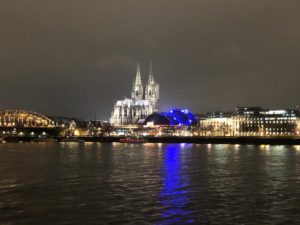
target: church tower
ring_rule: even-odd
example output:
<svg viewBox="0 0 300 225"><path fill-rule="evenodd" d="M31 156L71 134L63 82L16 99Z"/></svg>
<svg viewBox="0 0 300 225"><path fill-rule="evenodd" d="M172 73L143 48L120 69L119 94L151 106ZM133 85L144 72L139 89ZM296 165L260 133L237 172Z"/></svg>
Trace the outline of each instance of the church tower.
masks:
<svg viewBox="0 0 300 225"><path fill-rule="evenodd" d="M155 83L154 76L153 78L152 64L152 60L150 63L149 76L148 81L146 85L145 100L149 100L149 101L152 106L154 111L157 111L158 106L157 102L159 98L159 84Z"/></svg>
<svg viewBox="0 0 300 225"><path fill-rule="evenodd" d="M139 63L138 63L137 67L137 71L135 79L133 83L132 94L131 96L133 100L142 100L143 98L143 86L141 78L141 75Z"/></svg>
<svg viewBox="0 0 300 225"><path fill-rule="evenodd" d="M141 77L141 73L139 63L137 66L137 70L136 75L134 79L131 94L131 98L125 98L121 100L117 100L115 104L111 115L110 122L113 125L122 125L137 124L141 124L146 117L157 111L158 107L157 102L159 98L159 85L155 81L153 76L152 67L152 61L150 64L149 78L146 84L145 93L144 95L144 91Z"/></svg>

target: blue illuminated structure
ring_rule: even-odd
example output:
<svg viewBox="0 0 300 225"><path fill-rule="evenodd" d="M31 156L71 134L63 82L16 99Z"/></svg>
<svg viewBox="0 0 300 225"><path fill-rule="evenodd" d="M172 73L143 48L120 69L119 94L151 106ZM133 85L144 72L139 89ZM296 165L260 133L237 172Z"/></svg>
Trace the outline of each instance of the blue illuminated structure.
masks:
<svg viewBox="0 0 300 225"><path fill-rule="evenodd" d="M159 113L155 113L151 115L146 118L145 123L146 125L148 122L152 122L156 125L160 125L183 126L192 126L197 124L197 119L195 115L193 113L186 109L172 109L171 111Z"/></svg>

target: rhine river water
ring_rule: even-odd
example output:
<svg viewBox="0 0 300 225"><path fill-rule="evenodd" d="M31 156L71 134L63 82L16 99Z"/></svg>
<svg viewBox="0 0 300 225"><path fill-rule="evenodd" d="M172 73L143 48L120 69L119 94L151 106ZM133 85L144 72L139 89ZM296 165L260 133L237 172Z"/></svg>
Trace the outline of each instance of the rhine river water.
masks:
<svg viewBox="0 0 300 225"><path fill-rule="evenodd" d="M248 224L254 225L273 224L300 224L300 146L236 145L166 144L75 143L28 143L10 144L0 144L0 224L30 224L140 224L201 224Z"/></svg>

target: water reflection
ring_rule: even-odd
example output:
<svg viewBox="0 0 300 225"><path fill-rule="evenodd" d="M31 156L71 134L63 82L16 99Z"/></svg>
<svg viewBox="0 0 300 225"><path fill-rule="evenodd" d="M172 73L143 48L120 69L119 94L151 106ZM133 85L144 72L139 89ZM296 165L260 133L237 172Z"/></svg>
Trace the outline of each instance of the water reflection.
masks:
<svg viewBox="0 0 300 225"><path fill-rule="evenodd" d="M300 152L300 145L294 145L293 148L298 152Z"/></svg>
<svg viewBox="0 0 300 225"><path fill-rule="evenodd" d="M189 183L188 179L184 170L184 163L182 159L184 153L184 149L180 150L182 146L173 144L171 144L166 146L163 153L162 170L162 175L163 185L162 189L160 193L159 201L162 207L162 214L161 212L162 220L157 224L186 224L193 223L192 215L192 211L189 205Z"/></svg>
<svg viewBox="0 0 300 225"><path fill-rule="evenodd" d="M215 145L193 144L143 144L79 143L33 143L13 144L9 143L0 145L0 224L44 224L46 220L54 224L137 224L141 225L156 224L208 224L212 225L227 224L234 225L300 224L300 146L258 145Z"/></svg>

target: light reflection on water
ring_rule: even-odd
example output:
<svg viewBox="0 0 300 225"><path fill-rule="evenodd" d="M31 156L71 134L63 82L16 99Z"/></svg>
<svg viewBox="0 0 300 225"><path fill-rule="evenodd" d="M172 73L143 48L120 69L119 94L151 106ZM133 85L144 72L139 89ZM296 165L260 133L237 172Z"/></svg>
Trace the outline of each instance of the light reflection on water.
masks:
<svg viewBox="0 0 300 225"><path fill-rule="evenodd" d="M157 224L161 225L178 224L243 224L247 225L258 224L300 224L300 146L244 145L160 144L147 143L143 144L101 143L24 143L22 144L0 144L0 224L44 224L46 220L48 224Z"/></svg>
<svg viewBox="0 0 300 225"><path fill-rule="evenodd" d="M157 224L176 224L174 223L182 224L193 223L192 213L192 209L186 206L190 205L189 198L189 194L188 189L189 183L188 179L184 173L182 173L182 167L184 167L181 156L182 152L179 151L188 146L186 144L176 145L171 144L166 146L163 153L164 157L163 156L162 172L163 186L159 198L159 203L163 205L161 214L163 218L163 222Z"/></svg>

